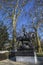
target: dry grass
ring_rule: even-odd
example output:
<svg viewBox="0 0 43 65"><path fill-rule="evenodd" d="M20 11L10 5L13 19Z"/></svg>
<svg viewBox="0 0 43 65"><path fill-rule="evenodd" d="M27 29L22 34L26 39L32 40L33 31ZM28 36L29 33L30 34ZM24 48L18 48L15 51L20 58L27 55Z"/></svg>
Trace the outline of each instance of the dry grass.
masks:
<svg viewBox="0 0 43 65"><path fill-rule="evenodd" d="M37 53L38 58L39 57L43 57L43 52L41 53Z"/></svg>

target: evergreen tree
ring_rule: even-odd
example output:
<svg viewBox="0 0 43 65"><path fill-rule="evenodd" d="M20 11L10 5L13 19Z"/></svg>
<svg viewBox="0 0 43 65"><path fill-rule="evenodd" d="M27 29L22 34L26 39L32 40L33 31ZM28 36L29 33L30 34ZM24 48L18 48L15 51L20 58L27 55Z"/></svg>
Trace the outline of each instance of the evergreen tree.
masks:
<svg viewBox="0 0 43 65"><path fill-rule="evenodd" d="M4 45L8 40L8 35L7 28L4 24L0 22L0 50L3 50L4 49Z"/></svg>

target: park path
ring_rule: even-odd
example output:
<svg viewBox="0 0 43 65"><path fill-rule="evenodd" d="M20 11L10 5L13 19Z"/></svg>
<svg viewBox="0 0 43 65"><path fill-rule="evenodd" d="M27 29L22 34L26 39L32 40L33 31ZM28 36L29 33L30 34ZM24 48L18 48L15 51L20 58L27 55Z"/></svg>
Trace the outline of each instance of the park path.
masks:
<svg viewBox="0 0 43 65"><path fill-rule="evenodd" d="M8 59L5 60L1 61L0 60L0 65L34 65L36 64L29 63L19 62L15 62Z"/></svg>
<svg viewBox="0 0 43 65"><path fill-rule="evenodd" d="M28 63L24 62L26 63L22 62L15 62L8 59L0 61L0 65L43 65L43 63L36 64L30 63Z"/></svg>
<svg viewBox="0 0 43 65"><path fill-rule="evenodd" d="M0 65L30 65L30 63L26 63L20 62L15 62L7 59L7 60L0 61Z"/></svg>

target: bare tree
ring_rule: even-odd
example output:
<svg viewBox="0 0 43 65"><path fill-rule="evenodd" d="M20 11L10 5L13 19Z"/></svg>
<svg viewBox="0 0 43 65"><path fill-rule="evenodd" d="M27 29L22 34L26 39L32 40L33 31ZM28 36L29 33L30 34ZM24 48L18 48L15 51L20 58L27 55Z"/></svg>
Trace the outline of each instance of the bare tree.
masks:
<svg viewBox="0 0 43 65"><path fill-rule="evenodd" d="M21 13L21 12L25 11L23 9L25 5L26 7L26 4L30 1L32 0L10 0L12 1L8 0L3 0L5 1L2 0L2 4L0 5L0 9L1 8L6 12L7 12L9 16L7 17L10 17L12 19L13 27L13 35L14 39L13 37L14 42L13 43L15 42L16 44L16 27L17 20ZM12 45L14 46L14 44ZM15 43L15 47L16 45ZM5 3L5 4L4 5L4 3Z"/></svg>
<svg viewBox="0 0 43 65"><path fill-rule="evenodd" d="M38 5L38 2L35 2L33 9L30 10L29 14L30 14L30 16L32 20L32 26L31 27L33 28L36 34L36 41L37 41L37 45L38 45L38 52L42 52L41 43L40 43L39 35L38 35L38 29L41 29L43 26L41 26L41 28L40 27L41 24L43 24L43 10L42 7L40 8L40 5ZM40 4L40 3L39 4Z"/></svg>

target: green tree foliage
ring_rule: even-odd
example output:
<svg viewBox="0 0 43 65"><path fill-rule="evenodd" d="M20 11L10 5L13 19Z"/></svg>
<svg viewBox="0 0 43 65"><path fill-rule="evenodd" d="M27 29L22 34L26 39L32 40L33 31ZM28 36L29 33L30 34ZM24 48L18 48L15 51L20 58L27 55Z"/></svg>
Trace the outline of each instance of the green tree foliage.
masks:
<svg viewBox="0 0 43 65"><path fill-rule="evenodd" d="M4 45L8 40L8 35L7 28L4 24L0 22L0 50L4 49Z"/></svg>

